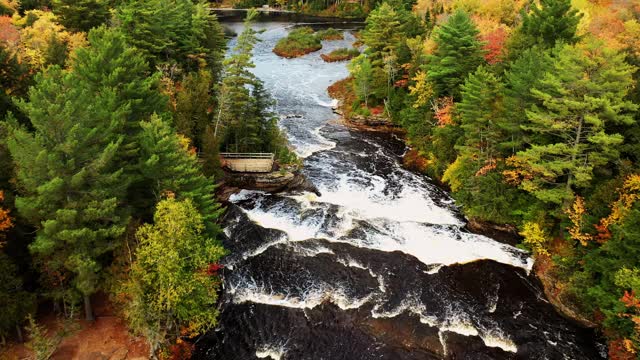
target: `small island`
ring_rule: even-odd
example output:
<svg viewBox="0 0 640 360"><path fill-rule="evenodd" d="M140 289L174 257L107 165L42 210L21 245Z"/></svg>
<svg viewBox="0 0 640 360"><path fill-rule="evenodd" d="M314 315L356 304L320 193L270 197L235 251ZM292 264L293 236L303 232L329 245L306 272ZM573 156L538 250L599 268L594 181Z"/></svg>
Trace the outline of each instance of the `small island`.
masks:
<svg viewBox="0 0 640 360"><path fill-rule="evenodd" d="M279 40L273 50L273 52L279 56L287 58L296 58L322 49L322 41L341 40L345 38L341 31L331 28L316 32L310 27L301 27L291 31L288 36Z"/></svg>
<svg viewBox="0 0 640 360"><path fill-rule="evenodd" d="M350 48L340 48L334 50L327 54L320 54L321 58L326 62L335 62L344 61L352 59L356 57L360 54L359 50L354 48L348 49Z"/></svg>
<svg viewBox="0 0 640 360"><path fill-rule="evenodd" d="M321 40L315 35L313 30L309 27L301 27L290 32L288 36L278 41L278 42L272 51L279 56L287 58L294 58L302 56L312 52L319 51L322 47Z"/></svg>

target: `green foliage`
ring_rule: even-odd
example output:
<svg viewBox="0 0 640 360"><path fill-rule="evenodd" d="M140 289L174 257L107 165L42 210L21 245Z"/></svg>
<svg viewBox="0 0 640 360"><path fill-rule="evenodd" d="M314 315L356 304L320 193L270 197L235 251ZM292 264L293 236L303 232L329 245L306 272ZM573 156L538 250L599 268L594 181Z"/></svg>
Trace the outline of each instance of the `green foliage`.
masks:
<svg viewBox="0 0 640 360"><path fill-rule="evenodd" d="M219 64L224 48L224 35L215 15L210 15L207 3L187 0L144 0L140 1L128 1L118 8L115 16L119 27L126 36L129 43L141 51L152 66L174 61L186 69L194 70L207 65L214 75L219 72Z"/></svg>
<svg viewBox="0 0 640 360"><path fill-rule="evenodd" d="M21 114L11 98L20 98L26 95L28 86L30 85L30 76L28 66L20 61L17 55L11 53L0 41L0 88L3 88L0 92L0 119L4 119L10 111L19 117Z"/></svg>
<svg viewBox="0 0 640 360"><path fill-rule="evenodd" d="M73 286L82 294L87 295L96 291L98 274L101 264L99 258L115 248L128 220L126 209L121 204L128 182L116 157L123 140L122 132L125 124L126 108L115 106L117 97L112 89L105 89L100 93L92 93L87 83L77 82L73 74L63 73L58 67L53 67L36 78L36 85L29 91L29 102L21 102L20 107L29 118L35 132L31 133L22 128L15 128L8 142L10 152L17 166L17 178L23 191L22 195L16 198L16 206L21 215L37 228L36 240L30 245L30 249L50 271L70 270L75 276Z"/></svg>
<svg viewBox="0 0 640 360"><path fill-rule="evenodd" d="M623 135L608 131L606 124L631 125L634 121L628 112L637 107L624 99L632 83L633 68L624 62L623 56L607 50L599 49L597 43L585 48L566 45L559 50L552 68L545 74L538 87L531 90L532 94L541 102L541 106L534 105L527 113L529 123L522 128L531 132L534 139L531 147L518 153L518 157L524 160L536 175L533 179L523 181L521 187L543 201L560 204L573 199L573 188L585 188L591 184L594 168L603 165L619 156L618 147L623 141Z"/></svg>
<svg viewBox="0 0 640 360"><path fill-rule="evenodd" d="M276 44L273 50L277 55L289 58L297 57L322 49L321 37L315 35L313 29L309 27L301 27L293 30L289 33L287 37L280 39Z"/></svg>
<svg viewBox="0 0 640 360"><path fill-rule="evenodd" d="M479 32L465 11L458 10L450 17L446 23L434 31L437 47L433 55L429 56L428 78L432 83L437 96L451 96L458 101L461 95L460 88L466 76L484 62L483 56L482 45L478 39Z"/></svg>
<svg viewBox="0 0 640 360"><path fill-rule="evenodd" d="M26 291L23 287L23 283L22 279L18 273L16 267L8 256L0 250L0 306L3 310L0 314L0 337L4 338L23 322L28 313L32 313L35 309L35 295Z"/></svg>
<svg viewBox="0 0 640 360"><path fill-rule="evenodd" d="M154 217L154 223L141 226L135 235L139 243L136 252L136 257L131 269L130 278L122 289L132 298L125 310L131 329L145 336L151 344L153 353L170 337L175 337L176 329L187 328L187 335L202 334L216 324L218 312L215 307L220 281L215 271L212 267L225 253L215 238L208 236L205 231L204 218L190 199L179 201L170 197L159 202Z"/></svg>
<svg viewBox="0 0 640 360"><path fill-rule="evenodd" d="M329 28L329 29L319 31L316 33L316 37L321 40L340 40L344 39L344 36L342 31L337 30L333 28Z"/></svg>
<svg viewBox="0 0 640 360"><path fill-rule="evenodd" d="M534 6L530 14L525 14L520 32L528 38L530 43L537 44L547 48L553 47L556 43L561 42L569 44L575 44L578 40L576 33L581 16L576 9L572 8L570 0L540 0L540 6Z"/></svg>
<svg viewBox="0 0 640 360"><path fill-rule="evenodd" d="M187 74L181 84L181 88L176 97L175 104L174 119L177 131L181 134L193 140L195 146L199 149L202 147L202 140L207 126L211 121L209 111L213 105L212 88L212 76L208 71L202 70L200 72Z"/></svg>
<svg viewBox="0 0 640 360"><path fill-rule="evenodd" d="M349 60L356 57L360 55L360 50L353 48L339 48L334 50L327 54L322 54L321 56L323 60L329 62L342 61Z"/></svg>
<svg viewBox="0 0 640 360"><path fill-rule="evenodd" d="M61 23L67 28L74 31L81 31L86 32L107 22L110 16L109 9L109 2L106 0L52 0L54 13L61 19Z"/></svg>
<svg viewBox="0 0 640 360"><path fill-rule="evenodd" d="M30 340L27 346L33 351L35 360L48 360L52 356L61 340L58 336L52 337L48 336L44 326L40 325L33 319L32 315L28 315L27 318L28 323L27 330L29 334Z"/></svg>
<svg viewBox="0 0 640 360"><path fill-rule="evenodd" d="M153 115L149 121L141 123L142 131L140 138L140 170L147 188L151 193L144 197L151 201L159 201L163 195L169 193L180 199L190 198L202 216L202 221L205 226L207 236L216 237L219 231L216 221L222 211L214 198L214 181L203 175L201 167L195 154L191 150L187 139L176 134L170 126L157 115Z"/></svg>

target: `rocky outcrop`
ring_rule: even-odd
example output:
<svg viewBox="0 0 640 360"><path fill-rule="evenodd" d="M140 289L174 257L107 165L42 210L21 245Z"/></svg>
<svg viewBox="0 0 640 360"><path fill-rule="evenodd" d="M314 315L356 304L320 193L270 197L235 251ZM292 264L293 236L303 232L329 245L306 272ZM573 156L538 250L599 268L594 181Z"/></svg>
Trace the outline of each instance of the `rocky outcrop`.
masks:
<svg viewBox="0 0 640 360"><path fill-rule="evenodd" d="M241 173L225 172L224 180L218 191L218 198L223 201L227 201L232 194L236 193L242 189L263 191L271 193L288 192L300 192L304 191L311 192L319 196L321 195L316 186L308 180L304 174L298 169L293 170L284 169L267 173Z"/></svg>

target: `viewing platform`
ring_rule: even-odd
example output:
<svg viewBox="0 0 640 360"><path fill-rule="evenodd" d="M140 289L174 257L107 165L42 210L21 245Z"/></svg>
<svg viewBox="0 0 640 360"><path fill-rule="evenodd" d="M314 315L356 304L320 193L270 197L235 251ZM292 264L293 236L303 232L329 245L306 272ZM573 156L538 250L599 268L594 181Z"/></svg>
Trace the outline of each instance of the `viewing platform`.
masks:
<svg viewBox="0 0 640 360"><path fill-rule="evenodd" d="M222 153L220 154L222 166L225 167L234 172L265 173L272 172L274 161L274 153Z"/></svg>

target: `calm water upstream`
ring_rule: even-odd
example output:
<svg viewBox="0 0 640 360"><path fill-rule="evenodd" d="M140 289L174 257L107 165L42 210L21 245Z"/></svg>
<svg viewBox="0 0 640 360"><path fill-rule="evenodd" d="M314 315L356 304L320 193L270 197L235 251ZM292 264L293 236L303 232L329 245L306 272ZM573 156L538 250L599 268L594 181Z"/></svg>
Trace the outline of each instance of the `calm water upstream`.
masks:
<svg viewBox="0 0 640 360"><path fill-rule="evenodd" d="M426 178L403 169L398 163L406 147L390 135L351 131L335 123L326 87L349 74L344 63L323 63L318 54L349 45L355 40L348 32L344 41L326 42L322 51L293 60L281 59L271 52L275 42L289 31L290 23L257 23L256 29L264 29L254 53L255 72L277 100L277 112L294 148L305 159L304 172L323 194L319 197L310 193L273 195L248 191L233 196L225 221L226 245L232 254L224 260L224 289L219 326L198 341L195 359L599 359L601 350L592 332L580 328L558 315L546 300L531 272L532 260L525 252L464 229L465 222L451 198ZM230 24L239 33L242 24Z"/></svg>

